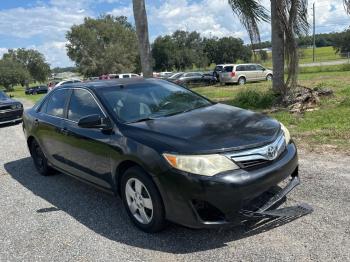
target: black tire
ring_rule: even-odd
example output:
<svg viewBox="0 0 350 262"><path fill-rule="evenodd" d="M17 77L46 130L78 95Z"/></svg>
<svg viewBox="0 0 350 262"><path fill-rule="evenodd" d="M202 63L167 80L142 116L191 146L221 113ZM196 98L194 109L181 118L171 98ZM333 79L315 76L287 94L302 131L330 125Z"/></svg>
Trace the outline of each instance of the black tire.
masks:
<svg viewBox="0 0 350 262"><path fill-rule="evenodd" d="M246 78L245 77L241 77L239 78L237 83L239 84L237 85L245 85L246 83Z"/></svg>
<svg viewBox="0 0 350 262"><path fill-rule="evenodd" d="M149 233L153 233L161 231L166 225L165 214L163 202L156 186L152 180L147 173L138 167L132 167L126 170L122 176L121 183L121 194L123 202L124 207L133 223L140 229L145 232ZM143 188L144 193L149 194L150 199L152 202L153 209L152 213L152 217L148 223L141 223L132 213L128 203L127 196L126 188L127 184L135 179L141 181L146 190ZM141 213L137 210L134 214L139 214Z"/></svg>
<svg viewBox="0 0 350 262"><path fill-rule="evenodd" d="M54 169L48 165L48 161L44 154L43 153L37 141L33 140L30 145L30 152L33 159L34 164L36 168L40 175L45 176L47 176L52 175L56 173Z"/></svg>
<svg viewBox="0 0 350 262"><path fill-rule="evenodd" d="M266 76L266 81L272 81L273 77L273 76L274 75L270 74Z"/></svg>

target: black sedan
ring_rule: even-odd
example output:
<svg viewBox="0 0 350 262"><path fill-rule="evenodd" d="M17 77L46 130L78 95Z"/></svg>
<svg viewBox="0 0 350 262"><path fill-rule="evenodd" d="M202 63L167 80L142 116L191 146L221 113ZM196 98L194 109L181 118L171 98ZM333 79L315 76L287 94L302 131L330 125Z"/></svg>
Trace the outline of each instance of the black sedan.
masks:
<svg viewBox="0 0 350 262"><path fill-rule="evenodd" d="M48 92L48 87L45 85L41 85L39 86L35 86L26 88L25 93L25 94L30 95L40 94L44 94Z"/></svg>
<svg viewBox="0 0 350 262"><path fill-rule="evenodd" d="M13 124L18 123L22 121L23 106L20 102L13 99L8 96L2 91L0 91L0 125L7 124Z"/></svg>
<svg viewBox="0 0 350 262"><path fill-rule="evenodd" d="M245 217L254 216L279 216L277 211L266 213L271 208L299 183L297 150L286 128L279 122L266 116L227 105L214 103L187 89L164 80L148 79L120 79L114 80L73 84L56 88L39 103L24 113L23 125L27 143L37 169L44 176L59 171L78 178L104 190L121 196L127 212L134 224L146 232L156 232L163 228L167 220L193 228L211 227L240 223L242 213ZM280 182L291 178L287 187L257 208L248 209L255 200Z"/></svg>
<svg viewBox="0 0 350 262"><path fill-rule="evenodd" d="M169 81L183 86L190 87L200 86L207 85L212 85L216 83L216 79L212 75L204 74L200 72L189 72L187 73L178 73L173 76L175 77L171 77L167 79Z"/></svg>

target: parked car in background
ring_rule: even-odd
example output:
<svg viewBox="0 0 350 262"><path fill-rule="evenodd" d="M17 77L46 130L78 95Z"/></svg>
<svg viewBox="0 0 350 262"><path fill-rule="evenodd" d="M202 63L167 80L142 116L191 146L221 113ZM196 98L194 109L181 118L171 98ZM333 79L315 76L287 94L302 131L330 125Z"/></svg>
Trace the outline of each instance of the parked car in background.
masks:
<svg viewBox="0 0 350 262"><path fill-rule="evenodd" d="M78 178L108 192L120 195L127 213L135 225L146 232L155 232L161 230L166 224L166 220L193 228L209 228L217 226L237 225L250 218L290 217L295 212L299 212L299 208L286 211L273 209L299 182L297 149L287 129L279 122L265 115L218 103L213 102L185 88L163 80L138 78L140 79L122 79L61 86L50 93L34 107L25 111L23 118L23 129L31 156L39 173L45 176L51 174L54 169ZM281 191L269 191L275 186L284 181L288 185ZM270 198L261 198L265 194Z"/></svg>
<svg viewBox="0 0 350 262"><path fill-rule="evenodd" d="M48 88L48 90L49 92L53 90L53 89L62 85L64 85L76 83L82 82L81 80L77 79L67 79L69 80L64 80L59 82L55 85Z"/></svg>
<svg viewBox="0 0 350 262"><path fill-rule="evenodd" d="M40 86L27 87L25 90L25 94L29 95L42 94L47 93L48 91L48 86L44 85L40 85Z"/></svg>
<svg viewBox="0 0 350 262"><path fill-rule="evenodd" d="M159 78L164 79L166 79L170 77L175 73L171 72L160 72L159 74Z"/></svg>
<svg viewBox="0 0 350 262"><path fill-rule="evenodd" d="M133 73L124 73L126 74L122 73L124 74L109 74L110 79L114 79L127 78L136 78L141 77L140 75Z"/></svg>
<svg viewBox="0 0 350 262"><path fill-rule="evenodd" d="M3 124L7 124L14 123L12 124L18 123L22 121L23 107L22 103L13 99L7 95L7 94L2 91L0 91L0 125ZM0 138L3 139L5 138Z"/></svg>
<svg viewBox="0 0 350 262"><path fill-rule="evenodd" d="M204 85L211 85L216 83L216 79L211 75L206 75L201 72L188 72L181 75L180 75L176 78L168 78L167 80L175 83L181 85L188 86L188 87Z"/></svg>
<svg viewBox="0 0 350 262"><path fill-rule="evenodd" d="M222 71L219 76L220 83L238 83L239 85L243 85L247 82L264 80L271 81L273 77L273 71L265 68L258 64L227 64L229 65L224 65Z"/></svg>
<svg viewBox="0 0 350 262"><path fill-rule="evenodd" d="M185 72L178 72L176 73L175 73L168 77L167 80L172 81L173 81L180 78L184 73Z"/></svg>

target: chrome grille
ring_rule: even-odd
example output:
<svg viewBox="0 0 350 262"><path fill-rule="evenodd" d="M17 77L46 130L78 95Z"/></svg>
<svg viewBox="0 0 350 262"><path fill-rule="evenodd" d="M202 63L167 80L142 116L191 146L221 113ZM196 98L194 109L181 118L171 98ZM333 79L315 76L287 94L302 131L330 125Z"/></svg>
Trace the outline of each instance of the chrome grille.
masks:
<svg viewBox="0 0 350 262"><path fill-rule="evenodd" d="M234 161L242 168L251 168L256 167L267 164L273 161L279 157L283 153L286 148L285 138L282 133L274 142L268 145L258 148L247 150L226 154L226 156Z"/></svg>

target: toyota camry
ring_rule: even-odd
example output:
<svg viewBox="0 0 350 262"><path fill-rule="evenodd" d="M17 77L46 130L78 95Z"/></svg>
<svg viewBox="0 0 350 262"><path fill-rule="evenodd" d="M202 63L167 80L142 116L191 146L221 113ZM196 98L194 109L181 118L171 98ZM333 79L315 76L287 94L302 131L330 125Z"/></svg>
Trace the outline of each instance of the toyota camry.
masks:
<svg viewBox="0 0 350 262"><path fill-rule="evenodd" d="M265 115L231 106L213 102L190 90L164 80L138 78L100 81L73 84L57 87L32 108L24 112L23 125L27 143L36 168L41 175L50 175L57 171L77 178L101 189L120 196L130 218L135 225L146 232L155 232L161 230L169 221L193 228L201 228L240 224L243 216L267 215L274 216L279 213L270 212L281 199L299 183L297 149L288 131L283 124ZM253 205L257 199L287 179L286 186L259 205Z"/></svg>

